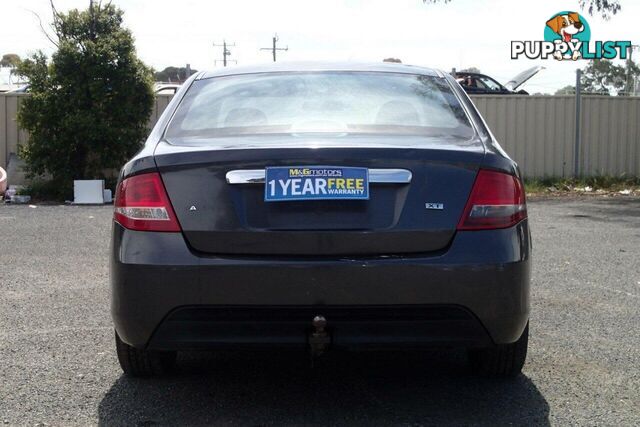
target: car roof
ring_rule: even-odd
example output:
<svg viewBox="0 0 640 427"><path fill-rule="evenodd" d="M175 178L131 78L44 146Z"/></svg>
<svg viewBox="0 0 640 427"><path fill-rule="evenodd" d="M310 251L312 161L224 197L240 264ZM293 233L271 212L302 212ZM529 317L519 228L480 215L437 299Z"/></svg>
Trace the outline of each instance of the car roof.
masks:
<svg viewBox="0 0 640 427"><path fill-rule="evenodd" d="M410 74L416 74L442 77L443 73L437 69L394 63L383 62L369 63L343 62L282 62L273 64L235 67L226 67L221 69L201 72L197 79L206 79L214 77L247 74L278 72L301 72L324 71L344 71L367 72L386 72Z"/></svg>
<svg viewBox="0 0 640 427"><path fill-rule="evenodd" d="M476 77L480 76L487 77L492 77L485 74L473 72L459 71L461 72L456 71L456 77L459 76L476 76Z"/></svg>

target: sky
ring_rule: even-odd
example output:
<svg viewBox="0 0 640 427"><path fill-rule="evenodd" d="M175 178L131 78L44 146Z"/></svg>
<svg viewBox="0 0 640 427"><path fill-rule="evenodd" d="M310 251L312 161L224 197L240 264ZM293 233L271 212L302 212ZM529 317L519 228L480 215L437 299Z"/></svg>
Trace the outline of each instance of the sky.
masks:
<svg viewBox="0 0 640 427"><path fill-rule="evenodd" d="M335 61L379 61L387 57L398 57L405 63L449 70L474 67L504 83L521 71L534 65L547 67L522 87L531 93L553 93L556 89L575 83L575 69L585 65L585 61L510 59L510 40L542 40L546 20L561 10L575 10L585 15L591 27L592 40L630 40L635 44L640 43L640 26L636 23L640 12L640 3L636 0L620 0L622 11L607 22L598 16L591 17L579 8L578 0L452 0L446 4L425 4L420 0L112 0L124 13L125 25L133 32L139 57L146 63L159 71L167 66L183 66L189 62L194 70L211 69L223 66L213 61L221 58L221 48L212 46L214 42L233 42L231 58L241 65L272 62L271 52L259 49L271 46L271 39L276 32L280 39L280 46L290 50L278 54L278 61L320 60ZM0 54L12 52L24 56L39 49L49 54L55 49L42 33L33 12L41 16L45 25L51 21L50 0L0 0ZM53 0L59 11L87 7L89 0Z"/></svg>

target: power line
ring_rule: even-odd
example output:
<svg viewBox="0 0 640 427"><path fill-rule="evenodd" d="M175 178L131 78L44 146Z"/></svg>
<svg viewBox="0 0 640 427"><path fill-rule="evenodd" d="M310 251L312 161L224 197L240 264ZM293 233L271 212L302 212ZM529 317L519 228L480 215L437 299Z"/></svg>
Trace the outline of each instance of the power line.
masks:
<svg viewBox="0 0 640 427"><path fill-rule="evenodd" d="M223 40L222 44L216 43L214 41L213 46L216 47L222 47L222 60L214 60L214 64L217 64L218 62L222 62L224 67L226 67L228 62L233 62L237 64L237 60L228 60L227 57L231 55L231 51L227 48L230 47L234 47L236 43L230 44L229 44L225 41L227 40Z"/></svg>
<svg viewBox="0 0 640 427"><path fill-rule="evenodd" d="M276 62L276 52L279 51L288 51L288 46L284 48L278 48L277 45L278 40L279 42L279 37L276 33L272 39L272 47L268 48L260 48L260 50L272 50L273 62Z"/></svg>

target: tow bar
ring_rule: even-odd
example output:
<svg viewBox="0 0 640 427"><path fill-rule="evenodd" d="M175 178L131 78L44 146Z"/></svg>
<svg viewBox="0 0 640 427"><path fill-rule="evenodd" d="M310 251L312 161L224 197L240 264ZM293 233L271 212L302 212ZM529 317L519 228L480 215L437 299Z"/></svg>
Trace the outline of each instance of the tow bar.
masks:
<svg viewBox="0 0 640 427"><path fill-rule="evenodd" d="M313 366L314 359L324 354L328 348L331 342L331 338L326 329L327 321L325 317L321 315L316 315L311 322L314 329L308 337L308 341L310 348L311 361Z"/></svg>

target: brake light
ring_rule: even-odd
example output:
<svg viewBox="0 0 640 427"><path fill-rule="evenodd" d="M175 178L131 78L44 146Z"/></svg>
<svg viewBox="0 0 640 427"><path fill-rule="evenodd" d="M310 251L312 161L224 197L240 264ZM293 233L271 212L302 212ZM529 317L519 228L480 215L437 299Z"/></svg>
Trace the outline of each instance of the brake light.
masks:
<svg viewBox="0 0 640 427"><path fill-rule="evenodd" d="M127 178L120 182L117 188L114 206L114 220L126 228L139 231L179 232L181 229L174 212L159 174L154 172L135 176Z"/></svg>
<svg viewBox="0 0 640 427"><path fill-rule="evenodd" d="M514 225L527 217L525 194L520 180L515 176L505 173L487 170L479 170L476 179L462 216L458 225L458 230L476 230L506 228Z"/></svg>

